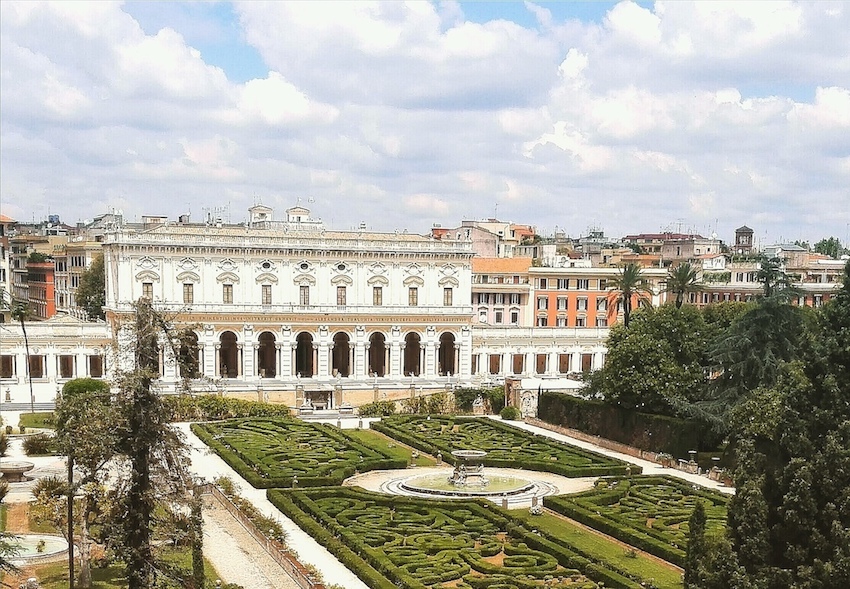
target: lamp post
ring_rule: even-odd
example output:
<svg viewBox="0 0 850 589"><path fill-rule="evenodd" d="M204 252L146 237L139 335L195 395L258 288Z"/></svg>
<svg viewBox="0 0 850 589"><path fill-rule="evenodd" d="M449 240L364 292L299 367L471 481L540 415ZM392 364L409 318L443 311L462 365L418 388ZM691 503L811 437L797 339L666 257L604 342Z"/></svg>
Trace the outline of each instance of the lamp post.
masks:
<svg viewBox="0 0 850 589"><path fill-rule="evenodd" d="M74 462L72 445L68 443L67 470L67 484L68 488L67 503L68 531L68 547L69 589L74 589L75 585L74 558L74 532L73 515L74 489L73 472ZM73 420L69 417L68 423Z"/></svg>

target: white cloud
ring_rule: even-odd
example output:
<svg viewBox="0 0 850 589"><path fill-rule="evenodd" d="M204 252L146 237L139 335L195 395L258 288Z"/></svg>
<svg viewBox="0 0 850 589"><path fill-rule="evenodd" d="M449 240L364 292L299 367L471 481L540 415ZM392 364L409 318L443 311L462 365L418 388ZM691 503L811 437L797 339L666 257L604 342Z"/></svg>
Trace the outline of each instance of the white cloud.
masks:
<svg viewBox="0 0 850 589"><path fill-rule="evenodd" d="M279 211L311 196L315 213L343 228L365 221L371 228L425 232L431 223L492 216L496 201L502 218L578 234L594 223L611 235L658 228L680 218L702 231L709 220L723 239L742 223L771 234L810 234L811 239L846 231L850 141L850 12L843 3L658 2L650 7L622 1L599 22L559 21L544 6L525 4L538 23L525 27L504 18L470 23L457 2L237 3L235 8L244 37L265 60L269 72L242 84L229 80L207 51L191 46L179 21L146 32L118 3L4 3L0 29L0 156L3 209L25 219L51 210L71 219L95 215L111 204L125 209L129 218L148 212L171 215L230 202L234 221L258 196Z"/></svg>
<svg viewBox="0 0 850 589"><path fill-rule="evenodd" d="M266 79L255 79L246 83L241 90L236 109L249 120L257 120L274 126L307 121L326 124L332 122L339 114L337 109L331 106L311 102L305 94L288 82L278 72L270 72Z"/></svg>

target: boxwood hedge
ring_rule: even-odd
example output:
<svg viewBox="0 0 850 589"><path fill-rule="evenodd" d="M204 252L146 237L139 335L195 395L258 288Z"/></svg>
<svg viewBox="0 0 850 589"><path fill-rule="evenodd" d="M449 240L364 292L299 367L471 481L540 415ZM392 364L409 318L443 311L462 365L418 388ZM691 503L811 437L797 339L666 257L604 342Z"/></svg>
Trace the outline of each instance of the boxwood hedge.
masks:
<svg viewBox="0 0 850 589"><path fill-rule="evenodd" d="M455 459L451 454L452 450L469 449L483 450L488 453L484 460L485 466L534 470L550 472L568 477L577 477L623 475L628 471L635 474L640 473L640 467L625 462L525 431L507 424L489 419L471 417L406 415L388 417L374 423L370 427L428 454L441 453L445 461L453 464Z"/></svg>
<svg viewBox="0 0 850 589"><path fill-rule="evenodd" d="M593 490L571 495L554 496L543 498L545 507L679 566L683 566L687 543L688 521L697 501L703 501L706 511L709 528L724 527L728 497L720 493L694 486L682 480L664 476L640 476L604 481Z"/></svg>
<svg viewBox="0 0 850 589"><path fill-rule="evenodd" d="M602 586L623 589L640 589L646 580L629 578L602 563L593 561L543 533L530 531L508 513L489 503L474 501L447 502L378 494L351 487L322 487L290 490L273 489L267 492L270 501L308 533L327 548L369 586L375 589L407 588L420 589L452 586L461 589L536 589L554 585L565 588L595 589Z"/></svg>
<svg viewBox="0 0 850 589"><path fill-rule="evenodd" d="M291 419L247 418L191 425L192 431L218 454L255 488L291 487L295 483L300 486L336 485L359 471L405 468L407 464L405 460L391 458L378 450L367 447L341 430L330 425L307 423Z"/></svg>

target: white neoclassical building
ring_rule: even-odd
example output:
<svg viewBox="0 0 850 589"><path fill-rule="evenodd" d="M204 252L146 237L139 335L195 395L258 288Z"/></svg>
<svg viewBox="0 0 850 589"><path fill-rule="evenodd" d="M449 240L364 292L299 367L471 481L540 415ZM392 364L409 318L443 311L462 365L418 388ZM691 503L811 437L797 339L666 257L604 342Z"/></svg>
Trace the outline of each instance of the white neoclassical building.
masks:
<svg viewBox="0 0 850 589"><path fill-rule="evenodd" d="M250 220L242 225L157 223L140 230L121 230L107 235L103 245L106 270L106 305L108 322L115 324L132 312L134 301L146 296L181 324L194 326L200 370L196 386L222 388L231 394L242 394L297 404L307 398L317 407L331 407L344 401L355 404L468 381L472 375L471 244L402 233L378 233L365 230L329 231L300 205L286 210L286 221L274 221L272 209L258 204L250 209ZM163 357L161 387L170 390L181 380L173 363Z"/></svg>

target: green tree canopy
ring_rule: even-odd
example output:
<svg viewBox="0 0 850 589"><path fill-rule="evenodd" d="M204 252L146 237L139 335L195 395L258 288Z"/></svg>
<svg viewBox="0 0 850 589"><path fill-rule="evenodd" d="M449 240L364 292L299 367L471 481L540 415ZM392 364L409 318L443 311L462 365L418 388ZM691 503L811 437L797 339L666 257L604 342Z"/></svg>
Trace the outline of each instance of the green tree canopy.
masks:
<svg viewBox="0 0 850 589"><path fill-rule="evenodd" d="M81 276L79 285L76 292L76 302L78 306L86 311L89 319L102 319L106 317L103 308L105 301L105 272L104 259L102 254L98 254L92 262L91 266L84 271Z"/></svg>
<svg viewBox="0 0 850 589"><path fill-rule="evenodd" d="M845 249L838 238L834 237L830 237L819 240L814 246L814 251L831 257L837 259L843 254L845 253Z"/></svg>
<svg viewBox="0 0 850 589"><path fill-rule="evenodd" d="M707 556L708 564L722 562L727 564L702 587L709 589L729 588L734 589L826 588L850 586L850 266L848 262L843 287L820 311L811 327L811 336L799 340L793 360L779 366L775 385L760 388L763 398L774 398L767 416L755 407L749 418L759 426L742 428L742 438L737 451L738 464L735 474L737 492L730 503L728 516L729 546L718 545L716 552Z"/></svg>
<svg viewBox="0 0 850 589"><path fill-rule="evenodd" d="M608 402L628 408L677 416L684 405L700 397L706 382L705 369L708 364L708 350L710 341L715 332L707 326L699 309L690 305L679 309L670 304L657 308L643 308L634 313L629 329L616 324L612 329L608 342L608 352L604 367L591 375L587 392L602 397Z"/></svg>

